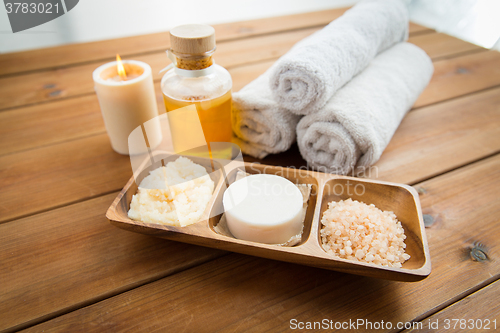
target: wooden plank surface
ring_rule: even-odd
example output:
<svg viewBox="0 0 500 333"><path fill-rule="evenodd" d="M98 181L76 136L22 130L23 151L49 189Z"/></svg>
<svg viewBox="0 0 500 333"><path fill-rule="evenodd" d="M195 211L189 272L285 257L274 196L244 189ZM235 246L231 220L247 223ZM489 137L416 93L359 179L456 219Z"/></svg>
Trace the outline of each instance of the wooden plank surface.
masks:
<svg viewBox="0 0 500 333"><path fill-rule="evenodd" d="M94 93L94 84L92 78L92 72L103 63L92 63L79 66L75 66L48 71L44 71L21 75L0 78L0 83L4 88L0 93L0 98L3 102L1 108L7 108L50 101L87 94ZM277 35L253 37L243 40L236 40L218 44L218 49L215 56L218 63L225 67L229 68L248 63L277 58L283 54L297 42L315 32L319 28L311 28L283 33ZM151 66L154 80L159 81L163 75L158 72L170 63L164 51L160 53L136 56L134 60L143 61Z"/></svg>
<svg viewBox="0 0 500 333"><path fill-rule="evenodd" d="M105 216L105 212L118 193L113 193L75 205L54 210L11 223L0 225L0 314L0 331L19 329L84 306L188 268L221 255L224 252L145 236L118 229L110 224Z"/></svg>
<svg viewBox="0 0 500 333"><path fill-rule="evenodd" d="M431 82L416 102L414 107L419 107L431 104L441 100L453 98L476 91L488 88L494 86L500 85L500 52L492 50L493 51L482 52L470 54L455 58L442 60L438 61L434 63L435 69ZM453 75L453 84L450 85L450 79Z"/></svg>
<svg viewBox="0 0 500 333"><path fill-rule="evenodd" d="M91 198L119 190L128 180L132 175L129 157L115 153L112 149L106 134L101 134L95 136L29 151L0 157L0 168L2 176L2 192L0 192L0 222L46 210L70 203Z"/></svg>
<svg viewBox="0 0 500 333"><path fill-rule="evenodd" d="M0 75L19 73L36 70L49 69L94 61L108 61L113 59L118 52L124 57L134 56L140 54L166 51L169 46L169 36L168 31L150 34L85 43L72 44L30 51L15 52L0 55ZM238 22L214 25L218 42L235 39L317 26L323 26L342 15L348 8L339 8L309 13L304 13L279 17L274 17ZM420 32L430 30L421 26L413 24L412 31Z"/></svg>
<svg viewBox="0 0 500 333"><path fill-rule="evenodd" d="M491 154L491 149L500 149L500 143L490 139L499 138L498 133L500 114L498 99L500 99L499 88L490 91L414 111L405 119L388 149L389 155L381 160L376 178L380 179L412 182L418 179L428 178L435 172L441 173L457 165L468 163L474 158L478 159ZM112 159L108 161L93 152L95 148L108 145L106 135L99 135L95 137L84 139L85 143L77 146L90 147L88 151L83 151L78 159L73 160L69 159L58 168L50 169L50 159L36 162L18 163L38 166L37 174L7 187L5 193L14 193L17 187L20 194L0 199L10 207L22 206L25 200L20 191L35 191L38 187L33 180L43 176L48 178L50 183L46 185L48 191L40 193L40 201L32 200L29 207L23 207L17 214L23 214L35 204L39 210L45 210L56 204L63 205L69 202L83 200L93 193L122 188L130 174L128 158L117 155L118 161ZM68 237L66 229L61 228L59 232L51 232L52 224L49 212L24 219L7 223L4 230L18 230L16 224L27 220L40 226L39 234L52 234L55 239ZM82 215L88 208L88 200L56 211L55 216L67 223L71 223L72 217ZM65 144L35 150L51 152L44 155L58 156L75 144L73 141ZM43 306L48 313L40 312L30 320L38 320L61 310ZM49 252L41 255L40 262L53 262L53 253ZM74 242L71 246L80 247L87 241L84 235L74 236L83 241ZM29 280L18 286L16 290L20 291L32 288ZM96 271L106 271L107 261L96 263ZM102 204L98 208L100 216L99 221L103 222L106 205ZM64 283L64 281L52 281L50 269L44 275L51 281L38 283ZM82 164L86 166L77 173L67 173L72 169ZM116 293L116 285L105 285L109 293ZM68 298L65 309L71 309L79 303L71 303ZM399 163L399 158L403 153L407 153L405 163ZM275 162L287 165L286 158L280 157ZM27 169L21 169L17 174L17 178L25 173ZM101 168L110 169L101 175L98 171ZM85 184L87 188L76 187L72 188L76 184ZM453 158L443 158L443 150ZM477 106L482 110L481 116L477 117ZM137 271L137 280L142 279L141 271ZM61 179L73 179L67 185ZM111 270L107 278L111 279L115 272ZM123 246L133 246L119 239ZM93 175L92 181L86 180L88 174ZM91 292L87 292L90 299L94 299ZM51 296L43 295L48 302ZM442 145L435 145L436 140L440 141ZM108 182L105 188L100 182ZM16 158L6 164L12 165ZM43 297L34 293L32 297ZM119 278L112 280L119 284ZM31 247L31 243L26 243L27 248ZM7 275L6 280L15 276ZM73 295L76 302L79 298ZM54 300L53 304L61 304ZM20 252L26 251L20 247ZM264 159L263 163L270 163ZM15 179L16 174L10 178ZM92 163L88 161L100 161Z"/></svg>
<svg viewBox="0 0 500 333"><path fill-rule="evenodd" d="M456 90L461 90L462 95L483 89L485 85L492 86L500 85L500 76L496 70L488 74L488 80L482 83L481 79L488 70L489 66L500 65L500 53L493 51L489 51L485 49L444 34L426 34L420 36L410 37L409 42L413 43L423 49L434 61L435 75L439 75L442 79L434 81L441 86L439 90L443 95L441 96L437 93L424 92L423 96L417 102L416 107L430 104L457 96ZM248 64L244 66L240 66L230 69L231 74L233 78L233 90L237 91L267 70L275 61L274 59L253 64ZM462 66L460 70L448 64L446 59L456 57L455 62L459 62ZM471 85L467 86L463 85L465 70L468 70L468 79L472 78ZM440 42L451 47L445 48L440 47ZM468 54L467 51L472 51L474 54ZM434 35L438 35L434 38L429 38ZM481 61L486 61L482 66Z"/></svg>
<svg viewBox="0 0 500 333"><path fill-rule="evenodd" d="M405 333L416 332L436 332L445 331L450 333L467 331L472 332L498 332L500 329L500 280L494 282L431 316L422 321L422 327L420 330L414 329L404 331Z"/></svg>
<svg viewBox="0 0 500 333"><path fill-rule="evenodd" d="M8 53L0 55L0 76L33 71L51 69L98 61L106 62L112 60L118 52L125 58L145 54L165 51L169 46L169 32L160 32L151 34L135 36L85 43L71 44L35 50ZM337 8L322 11L244 21L214 25L218 42L274 33L297 29L323 26L342 15L349 8ZM434 30L410 22L410 34L425 34Z"/></svg>
<svg viewBox="0 0 500 333"><path fill-rule="evenodd" d="M56 101L39 105L34 105L18 109L8 111L0 112L0 155L8 154L20 151L62 142L106 132L105 131L104 123L96 95L89 95L63 100Z"/></svg>
<svg viewBox="0 0 500 333"><path fill-rule="evenodd" d="M92 73L101 63L88 64L50 71L46 71L12 77L7 77L0 80L6 87L3 91L4 100L3 106L8 107L50 101L94 92L94 84L92 80ZM228 68L252 62L256 62L278 57L286 52L292 45L319 29L313 28L283 33L278 35L254 37L243 40L236 40L219 44L216 56L217 62ZM134 60L144 61L152 67L154 81L159 81L163 75L158 72L170 63L165 52L139 56Z"/></svg>
<svg viewBox="0 0 500 333"><path fill-rule="evenodd" d="M442 33L431 33L427 34L417 35L409 38L409 42L410 42L424 49L429 56L434 60L452 57L455 57L459 54L470 52L477 52L485 49L479 46Z"/></svg>
<svg viewBox="0 0 500 333"><path fill-rule="evenodd" d="M355 318L390 322L448 318L496 297L500 275L498 260L500 172L500 89L499 54L411 23L411 41L425 50L433 58L436 69L432 82L416 103L417 108L406 117L376 167L378 172L374 178L418 184L423 210L435 223L427 230L434 272L426 280L412 284L377 280L212 250L138 235L113 228L103 216L112 199L131 175L129 159L112 151L105 132L90 74L101 63L111 60L117 52L150 63L155 73L156 91L160 92L158 70L168 62L163 51L168 45L167 33L0 55L0 182L0 224L0 242L0 330L12 331L35 325L26 331L98 331L141 330L249 332L289 331L292 317L300 321L319 321L325 318L339 321ZM322 27L346 9L340 9L215 26L218 40L217 62L231 69L235 92L263 72L296 42ZM304 165L294 145L289 152L271 156L258 162L291 166ZM470 250L479 243L488 257L484 262L471 261ZM160 110L164 107L157 93Z"/></svg>
<svg viewBox="0 0 500 333"><path fill-rule="evenodd" d="M75 66L58 68L53 70L39 71L22 75L10 76L0 78L0 84L3 88L0 92L0 110L16 107L61 99L94 93L94 84L92 78L92 72L104 62L93 62ZM297 42L303 39L319 29L318 26L274 34L227 41L218 43L218 49L215 55L217 63L229 69L240 66L272 59L275 60L285 53ZM134 56L134 60L143 61L151 66L154 80L159 81L163 75L158 72L170 63L164 51L158 53ZM424 49L428 43L434 49L435 39L429 42L421 38L417 40ZM439 39L446 43L447 39L454 38L443 34ZM460 52L465 47L459 43L453 46ZM454 54L454 48L450 45L447 53Z"/></svg>
<svg viewBox="0 0 500 333"><path fill-rule="evenodd" d="M0 112L0 155L37 147L105 132L104 125L100 115L99 107L96 96L92 94L66 99L55 97L54 103L34 105L12 110ZM253 64L239 66L229 69L233 79L233 90L237 91L266 70L274 61L274 59ZM443 74L446 79L446 85L441 83L442 89L446 89L442 96L443 100L449 97L446 92L453 92L452 88L454 84L461 85L461 73L455 71ZM227 48L220 51L227 62L238 61L238 50L245 50L244 45L236 43L226 43ZM291 42L284 39L274 47L269 49L285 53ZM61 84L71 86L70 78L64 83L51 83L46 95L61 88ZM155 86L159 103L158 107L160 112L164 111L160 85L158 81ZM435 48L435 38L428 45L425 39L421 39L417 41L421 48ZM81 89L84 85L88 86L85 91L90 92L94 89L88 77L86 83L80 82L80 86L72 89ZM441 72L441 66L447 66L445 62L440 61L436 64L436 72ZM297 38L298 33L310 34L310 31L300 31L288 36L292 38ZM471 44L463 42L453 44L460 46L456 50L460 55L463 49L460 43ZM269 39L266 45L271 45L275 37L265 36ZM470 85L467 89L474 91L477 85ZM446 54L450 57L455 51L449 49ZM439 51L435 53L443 57L444 51ZM447 38L441 37L437 40L446 41L449 36ZM418 37L431 36L435 34L426 34ZM431 85L427 90L435 90ZM4 92L6 99L9 93ZM164 66L159 63L157 67ZM85 74L90 76L90 72Z"/></svg>
<svg viewBox="0 0 500 333"><path fill-rule="evenodd" d="M432 80L420 96L414 105L415 108L433 104L463 95L473 93L485 89L500 85L500 70L495 69L500 67L500 53L496 51L484 51L480 50L476 53L463 55L456 58L438 60L433 62L434 68L434 74ZM230 71L233 78L233 86L236 91L259 76L273 64L274 60L235 68ZM493 71L489 69L497 65ZM418 45L421 47L425 50L424 45Z"/></svg>
<svg viewBox="0 0 500 333"><path fill-rule="evenodd" d="M53 332L75 331L98 332L105 327L114 331L129 330L154 330L212 332L218 330L222 332L282 332L290 330L290 320L295 319L300 322L320 321L326 318L341 322L360 318L374 322L382 320L393 323L420 320L449 305L472 291L500 278L500 245L497 241L500 231L498 198L500 194L500 156L498 155L417 185L422 191L421 201L425 212L437 221L427 230L434 272L426 279L415 283L405 283L372 279L235 254L231 254L215 260L64 315L26 330L30 332L48 331ZM483 262L471 261L470 250L475 242L482 242L489 259Z"/></svg>
<svg viewBox="0 0 500 333"><path fill-rule="evenodd" d="M130 158L112 152L107 135L103 133L96 135L33 150L8 155L0 156L0 170L3 176L3 187L4 191L0 192L0 222L31 214L121 189L131 175ZM493 90L411 112L404 120L395 137L376 165L378 173L374 176L386 180L413 183L500 151L499 131L500 112L498 100L498 88ZM279 154L273 157L288 166L297 166L304 163L299 154L288 152L283 155L292 154L291 162ZM37 193L33 200L26 201L23 193ZM266 158L261 163L268 163Z"/></svg>
<svg viewBox="0 0 500 333"><path fill-rule="evenodd" d="M453 169L487 156L500 152L500 88L495 88L483 92L412 111L405 117L379 160L373 167L374 177L379 179L405 183L420 181Z"/></svg>

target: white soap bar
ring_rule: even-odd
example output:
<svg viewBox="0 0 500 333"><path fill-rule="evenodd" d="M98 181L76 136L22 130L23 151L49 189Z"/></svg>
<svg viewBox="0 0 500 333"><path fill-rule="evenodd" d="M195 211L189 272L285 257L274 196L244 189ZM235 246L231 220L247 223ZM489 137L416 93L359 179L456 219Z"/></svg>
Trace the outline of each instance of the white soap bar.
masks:
<svg viewBox="0 0 500 333"><path fill-rule="evenodd" d="M303 218L302 210L303 204L303 197L297 186L285 178L275 175L259 174L246 177L231 184L225 192L223 198L223 204L228 227L230 231L236 238L251 241L270 244L279 244L287 242L291 237L298 234L302 230Z"/></svg>

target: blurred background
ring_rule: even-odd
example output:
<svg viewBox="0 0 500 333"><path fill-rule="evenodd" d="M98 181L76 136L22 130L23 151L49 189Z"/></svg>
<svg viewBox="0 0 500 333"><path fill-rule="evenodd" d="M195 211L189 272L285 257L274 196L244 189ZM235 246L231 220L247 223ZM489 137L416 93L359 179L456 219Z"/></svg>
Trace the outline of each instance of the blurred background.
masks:
<svg viewBox="0 0 500 333"><path fill-rule="evenodd" d="M351 6L360 0L243 0L239 1L229 0L185 0L181 1L165 0L81 0L76 7L59 18L36 27L14 34L11 29L6 10L0 10L0 53L14 52L74 43L79 43L165 31L180 24L195 23L215 24L308 12L341 7ZM423 25L484 47L500 50L500 0L400 0L409 3L410 17L413 22Z"/></svg>

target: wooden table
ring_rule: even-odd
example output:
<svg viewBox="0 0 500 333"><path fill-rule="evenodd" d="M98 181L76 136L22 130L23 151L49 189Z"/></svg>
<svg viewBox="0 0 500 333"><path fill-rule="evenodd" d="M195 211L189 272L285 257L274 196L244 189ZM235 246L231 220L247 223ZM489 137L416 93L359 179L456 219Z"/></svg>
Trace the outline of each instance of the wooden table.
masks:
<svg viewBox="0 0 500 333"><path fill-rule="evenodd" d="M128 232L111 226L105 217L105 211L131 175L130 159L111 150L93 88L92 71L119 53L125 58L145 61L152 65L159 105L162 110L158 71L168 63L164 51L168 46L168 34L164 33L0 55L0 331L57 332L149 331L172 332L269 332L297 331L308 322L335 323L363 320L386 325L382 331L402 331L401 323L418 328L438 321L440 331L444 331L446 320L473 319L500 330L500 153L500 54L411 23L410 41L425 50L434 61L435 71L432 81L404 120L378 163L378 179L411 184L420 193L423 212L431 226L426 228L433 268L431 275L423 281L412 283L386 281L301 266L189 245ZM218 42L216 61L232 73L235 92L263 72L295 43L341 15L345 8L318 12L220 25L215 26ZM264 158L261 163L288 166L305 165L294 146L289 152Z"/></svg>

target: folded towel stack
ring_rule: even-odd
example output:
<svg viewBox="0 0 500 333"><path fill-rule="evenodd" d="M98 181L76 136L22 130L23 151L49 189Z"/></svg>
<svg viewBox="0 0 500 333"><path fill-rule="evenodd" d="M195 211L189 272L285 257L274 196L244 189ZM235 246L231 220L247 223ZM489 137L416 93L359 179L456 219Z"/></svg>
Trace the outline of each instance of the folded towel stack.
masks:
<svg viewBox="0 0 500 333"><path fill-rule="evenodd" d="M259 158L263 158L269 154L282 152L288 150L295 141L296 137L295 129L300 118L300 116L291 113L278 105L271 95L268 83L270 78L267 72L255 80L233 95L233 107L232 118L233 130L236 136L234 141L241 149L246 154Z"/></svg>
<svg viewBox="0 0 500 333"><path fill-rule="evenodd" d="M429 82L433 72L432 62L424 51L411 43L400 43L377 56L366 69L354 78L335 94L322 109L315 113L303 117L297 127L297 140L300 151L305 160L314 168L323 171L342 174L363 172L366 168L378 160L406 113Z"/></svg>
<svg viewBox="0 0 500 333"><path fill-rule="evenodd" d="M403 117L428 82L432 73L432 64L426 54L415 46L401 42L408 37L408 14L403 0L366 0L359 3L325 28L298 43L265 73L233 96L233 128L242 152L261 159L270 153L277 153L287 150L296 139L302 155L310 165L323 171L345 174L352 171L355 166L368 166L379 158Z"/></svg>
<svg viewBox="0 0 500 333"><path fill-rule="evenodd" d="M271 88L276 101L283 107L294 113L304 115L316 112L319 108L323 107L336 91L367 66L370 61L378 54L391 46L408 38L408 27L409 19L407 7L402 0L373 0L361 2L324 28L296 44L290 51L278 60L271 73Z"/></svg>

